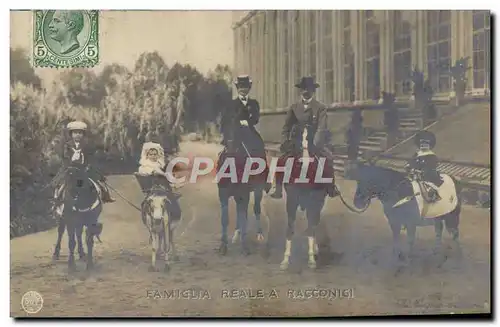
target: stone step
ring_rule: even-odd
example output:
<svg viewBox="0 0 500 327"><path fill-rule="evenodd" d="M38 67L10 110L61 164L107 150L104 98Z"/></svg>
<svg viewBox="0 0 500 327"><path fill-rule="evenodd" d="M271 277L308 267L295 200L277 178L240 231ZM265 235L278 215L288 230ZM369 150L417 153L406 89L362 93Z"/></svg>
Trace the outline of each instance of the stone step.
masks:
<svg viewBox="0 0 500 327"><path fill-rule="evenodd" d="M375 137L387 137L387 132L383 131L378 131L373 133L369 136L372 137L372 136Z"/></svg>
<svg viewBox="0 0 500 327"><path fill-rule="evenodd" d="M368 141L373 142L382 143L386 142L387 138L387 136L369 136L367 139Z"/></svg>
<svg viewBox="0 0 500 327"><path fill-rule="evenodd" d="M406 123L402 122L401 124L400 122L399 128L402 129L400 128L405 128L410 127L419 128L419 124L413 123Z"/></svg>
<svg viewBox="0 0 500 327"><path fill-rule="evenodd" d="M343 163L342 165L334 164L333 167L335 171L344 172L345 172L345 166Z"/></svg>
<svg viewBox="0 0 500 327"><path fill-rule="evenodd" d="M415 133L421 129L415 126L401 126L399 130L402 132L406 132Z"/></svg>
<svg viewBox="0 0 500 327"><path fill-rule="evenodd" d="M421 112L409 110L401 115L401 118L416 118L420 119L422 118L422 114Z"/></svg>
<svg viewBox="0 0 500 327"><path fill-rule="evenodd" d="M399 122L401 124L417 124L421 123L421 120L413 119L400 119Z"/></svg>
<svg viewBox="0 0 500 327"><path fill-rule="evenodd" d="M364 140L360 142L360 147L361 145L366 146L377 146L381 147L381 142L376 140L377 141L373 141L369 139L368 140Z"/></svg>
<svg viewBox="0 0 500 327"><path fill-rule="evenodd" d="M360 144L359 148L364 151L363 152L363 153L368 151L371 152L381 152L384 150L379 146L372 146L364 145Z"/></svg>

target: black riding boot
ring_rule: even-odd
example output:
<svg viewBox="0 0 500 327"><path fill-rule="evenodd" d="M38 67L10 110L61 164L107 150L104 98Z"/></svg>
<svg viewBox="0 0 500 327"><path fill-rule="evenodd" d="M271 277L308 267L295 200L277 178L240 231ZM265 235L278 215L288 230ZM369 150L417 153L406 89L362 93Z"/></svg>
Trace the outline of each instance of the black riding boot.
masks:
<svg viewBox="0 0 500 327"><path fill-rule="evenodd" d="M102 192L102 198L105 203L112 203L116 201L114 198L112 198L109 190L103 181L99 181L99 184L101 188Z"/></svg>

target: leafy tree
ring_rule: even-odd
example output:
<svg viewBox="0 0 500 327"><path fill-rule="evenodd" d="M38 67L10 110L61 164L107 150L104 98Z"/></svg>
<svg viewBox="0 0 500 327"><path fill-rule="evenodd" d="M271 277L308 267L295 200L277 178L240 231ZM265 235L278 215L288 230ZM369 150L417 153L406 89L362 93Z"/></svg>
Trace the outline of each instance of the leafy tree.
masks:
<svg viewBox="0 0 500 327"><path fill-rule="evenodd" d="M41 81L34 71L30 62L24 50L19 48L15 49L10 48L10 84L13 85L20 82L26 85L29 85L36 89L41 89Z"/></svg>

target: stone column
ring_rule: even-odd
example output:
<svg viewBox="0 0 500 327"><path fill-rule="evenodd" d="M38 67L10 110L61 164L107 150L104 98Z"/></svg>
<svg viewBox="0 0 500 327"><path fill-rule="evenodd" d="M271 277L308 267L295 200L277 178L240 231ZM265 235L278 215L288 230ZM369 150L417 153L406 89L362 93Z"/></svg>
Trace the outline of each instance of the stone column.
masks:
<svg viewBox="0 0 500 327"><path fill-rule="evenodd" d="M353 44L354 53L355 71L355 101L361 101L366 99L366 86L367 82L366 73L366 64L365 60L366 54L366 35L364 25L364 11L358 10L351 12L351 26L352 30L351 35L351 44Z"/></svg>
<svg viewBox="0 0 500 327"><path fill-rule="evenodd" d="M284 51L283 46L283 36L282 21L282 17L280 11L277 11L276 22L276 37L277 55L275 64L277 65L277 80L278 84L277 86L276 103L278 108L282 108L282 100L284 80L283 67L283 55Z"/></svg>
<svg viewBox="0 0 500 327"><path fill-rule="evenodd" d="M342 95L344 86L343 71L343 57L342 53L343 35L343 30L342 11L336 10L332 12L332 42L333 52L332 50L333 58L333 75L333 102L339 102L343 101Z"/></svg>
<svg viewBox="0 0 500 327"><path fill-rule="evenodd" d="M427 15L426 11L420 10L414 12L414 16L409 16L415 19L411 22L412 30L412 65L420 70L424 71L424 77L427 78L428 77L427 66Z"/></svg>
<svg viewBox="0 0 500 327"><path fill-rule="evenodd" d="M469 57L468 64L470 68L467 72L467 86L466 90L472 90L473 86L473 33L473 11L469 10L461 11L462 17L462 33L460 34L462 39L462 57Z"/></svg>
<svg viewBox="0 0 500 327"><path fill-rule="evenodd" d="M314 27L316 31L315 32L316 41L315 46L316 46L315 55L316 64L315 68L315 72L313 72L319 84L324 87L318 89L318 99L320 99L324 102L324 98L326 93L324 86L325 77L324 72L324 53L321 46L323 37L323 31L321 23L321 11L315 11L315 23Z"/></svg>
<svg viewBox="0 0 500 327"><path fill-rule="evenodd" d="M380 29L380 81L381 91L393 93L395 92L395 79L394 56L394 42L395 32L394 11L383 10L377 18L377 23L379 23Z"/></svg>

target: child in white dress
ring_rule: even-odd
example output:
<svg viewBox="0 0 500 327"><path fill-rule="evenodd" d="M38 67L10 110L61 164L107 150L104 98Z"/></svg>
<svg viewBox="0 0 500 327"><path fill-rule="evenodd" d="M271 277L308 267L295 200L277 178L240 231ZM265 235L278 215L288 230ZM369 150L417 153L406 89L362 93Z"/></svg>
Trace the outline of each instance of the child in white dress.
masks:
<svg viewBox="0 0 500 327"><path fill-rule="evenodd" d="M165 170L165 164L164 153L162 148L160 144L155 143L151 142L148 142L143 145L143 148L141 158L139 162L140 166L138 170L139 175L144 175L142 176L151 175L165 175L164 168Z"/></svg>

